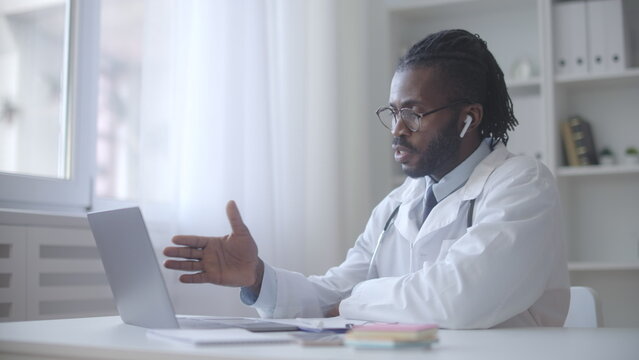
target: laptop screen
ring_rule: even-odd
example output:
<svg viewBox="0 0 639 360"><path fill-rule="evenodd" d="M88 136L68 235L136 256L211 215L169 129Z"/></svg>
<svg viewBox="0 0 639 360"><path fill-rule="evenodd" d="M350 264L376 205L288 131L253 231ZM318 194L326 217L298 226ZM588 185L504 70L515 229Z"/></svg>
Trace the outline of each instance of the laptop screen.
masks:
<svg viewBox="0 0 639 360"><path fill-rule="evenodd" d="M125 323L149 328L177 328L178 326L174 311L142 214L138 207L89 213L87 217L100 254L107 278L114 296L117 308L122 319Z"/></svg>

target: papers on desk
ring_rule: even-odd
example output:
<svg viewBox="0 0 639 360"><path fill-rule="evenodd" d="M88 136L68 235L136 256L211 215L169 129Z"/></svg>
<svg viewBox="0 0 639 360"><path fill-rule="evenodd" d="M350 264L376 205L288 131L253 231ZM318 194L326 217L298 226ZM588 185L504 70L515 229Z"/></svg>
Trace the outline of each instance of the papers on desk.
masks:
<svg viewBox="0 0 639 360"><path fill-rule="evenodd" d="M429 347L432 343L437 342L438 327L434 325L412 325L369 323L365 321L355 321L337 317L333 318L275 319L270 321L286 324L294 325L305 331L296 333L284 332L257 333L238 328L212 329L147 329L147 336L151 338L198 345L264 344L297 342L307 346L335 346L344 343L356 348L369 349L384 348Z"/></svg>
<svg viewBox="0 0 639 360"><path fill-rule="evenodd" d="M255 333L244 329L234 328L228 329L151 329L147 330L147 337L164 340L174 341L196 345L256 344L279 343L285 343L295 340L285 333Z"/></svg>
<svg viewBox="0 0 639 360"><path fill-rule="evenodd" d="M268 321L295 326L301 330L307 332L315 332L319 333L321 332L344 333L352 327L369 323L368 321L347 319L337 316L339 317L323 318L306 318L284 319L270 319Z"/></svg>

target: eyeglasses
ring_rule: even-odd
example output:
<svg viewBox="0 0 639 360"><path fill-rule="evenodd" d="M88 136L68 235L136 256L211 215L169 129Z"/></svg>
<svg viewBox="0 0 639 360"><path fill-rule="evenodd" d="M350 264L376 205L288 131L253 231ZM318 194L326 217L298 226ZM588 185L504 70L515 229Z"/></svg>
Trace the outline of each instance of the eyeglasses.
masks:
<svg viewBox="0 0 639 360"><path fill-rule="evenodd" d="M397 110L391 107L382 107L377 110L376 114L383 126L392 131L395 129L400 118L404 124L411 132L415 132L419 131L421 123L421 119L426 116L437 112L457 105L470 103L466 100L459 100L438 108L420 114L408 108L404 108Z"/></svg>

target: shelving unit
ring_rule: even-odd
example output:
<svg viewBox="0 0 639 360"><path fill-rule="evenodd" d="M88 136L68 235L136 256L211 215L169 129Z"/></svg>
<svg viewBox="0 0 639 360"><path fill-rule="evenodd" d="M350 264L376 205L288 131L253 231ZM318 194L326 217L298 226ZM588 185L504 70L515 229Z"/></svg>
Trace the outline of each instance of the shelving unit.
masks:
<svg viewBox="0 0 639 360"><path fill-rule="evenodd" d="M387 42L370 56L387 57L384 61L375 62L379 67L375 73L385 74L386 84L390 83L397 57L411 45L428 34L447 28L462 28L482 35L504 72L516 115L520 124L512 134L508 147L512 152L528 154L541 160L556 174L564 209L565 230L569 251L569 268L573 285L599 287L607 326L639 326L639 314L636 310L639 296L639 165L623 165L568 167L564 163L559 127L560 122L573 115L580 115L591 123L597 148L608 147L619 157L627 146L639 147L639 27L634 20L639 16L639 2L624 1L625 33L631 41L628 51L627 69L618 72L559 76L554 73L553 60L556 36L553 26L553 8L556 3L570 0L459 0L455 1L423 0L387 0L378 2L383 16L377 25L380 38ZM513 63L525 58L532 66L532 75L529 79L512 80ZM394 186L404 181L398 165L389 165L393 170L390 178ZM371 101L387 98L387 88L371 89Z"/></svg>

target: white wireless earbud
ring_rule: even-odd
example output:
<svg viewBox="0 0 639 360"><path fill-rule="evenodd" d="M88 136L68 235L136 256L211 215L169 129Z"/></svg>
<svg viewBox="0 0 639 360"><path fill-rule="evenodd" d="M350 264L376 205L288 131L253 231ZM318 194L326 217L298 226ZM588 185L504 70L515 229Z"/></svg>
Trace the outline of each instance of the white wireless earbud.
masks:
<svg viewBox="0 0 639 360"><path fill-rule="evenodd" d="M462 138L464 137L472 121L472 118L469 114L464 121L465 124L459 136Z"/></svg>

